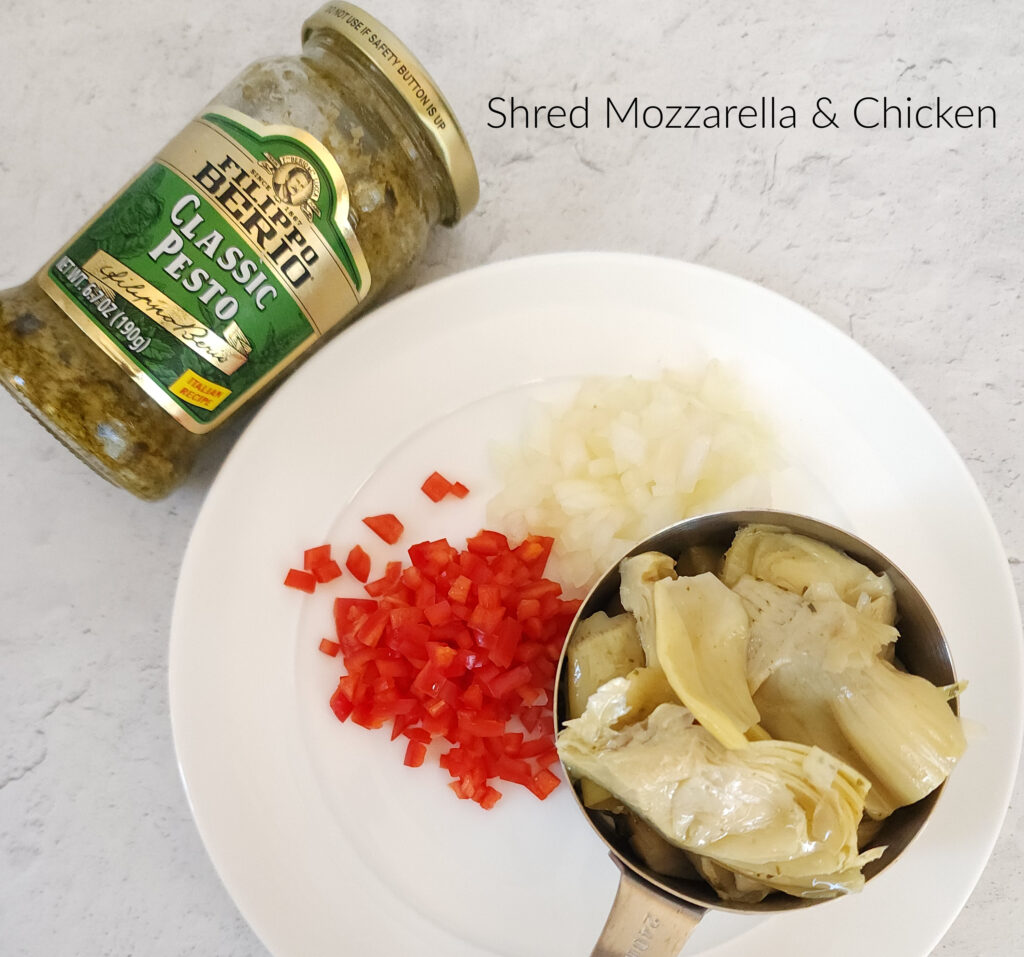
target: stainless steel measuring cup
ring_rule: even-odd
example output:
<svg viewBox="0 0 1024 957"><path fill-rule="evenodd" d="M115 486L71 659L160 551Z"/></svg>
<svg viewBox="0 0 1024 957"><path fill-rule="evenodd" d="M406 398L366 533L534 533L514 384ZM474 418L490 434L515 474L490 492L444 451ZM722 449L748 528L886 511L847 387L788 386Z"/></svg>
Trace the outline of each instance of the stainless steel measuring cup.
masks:
<svg viewBox="0 0 1024 957"><path fill-rule="evenodd" d="M579 808L606 846L621 873L618 891L606 923L590 957L675 957L709 908L755 914L813 906L828 902L773 893L760 903L746 904L722 900L704 880L668 877L652 870L640 859L610 813L585 808L576 785L574 791ZM714 513L682 521L647 538L628 553L632 555L654 550L678 557L691 546L709 546L725 552L739 527L754 524L781 526L839 549L878 573L887 572L893 584L899 617L896 654L907 670L941 686L956 682L953 665L941 628L922 594L893 563L866 542L829 524L798 514L761 510ZM937 802L941 787L922 800L891 815L863 849L886 845L885 853L863 869L867 881L894 862L920 831ZM581 621L595 612L620 613L618 562L590 589L569 632L568 648L574 631ZM555 727L560 730L567 716L567 659L563 649L555 682ZM955 697L950 706L957 712Z"/></svg>

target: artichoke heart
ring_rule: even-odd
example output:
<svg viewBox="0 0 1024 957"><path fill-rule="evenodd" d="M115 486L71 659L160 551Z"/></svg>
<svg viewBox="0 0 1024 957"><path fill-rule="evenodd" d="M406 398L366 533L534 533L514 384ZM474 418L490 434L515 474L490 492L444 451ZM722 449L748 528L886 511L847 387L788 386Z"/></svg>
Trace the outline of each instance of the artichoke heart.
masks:
<svg viewBox="0 0 1024 957"><path fill-rule="evenodd" d="M924 797L944 782L966 749L966 741L960 721L949 706L945 690L937 687L921 677L900 671L888 663L878 660L870 667L846 676L841 692L832 701L833 712L839 726L874 778L903 805L911 804Z"/></svg>
<svg viewBox="0 0 1024 957"><path fill-rule="evenodd" d="M567 650L568 676L567 702L570 717L577 717L582 713L590 696L602 685L614 678L625 676L644 663L644 655L633 616L627 613L611 617L601 610L579 623L572 636ZM607 791L588 779L583 779L580 783L582 801L588 808L621 811L621 806Z"/></svg>
<svg viewBox="0 0 1024 957"><path fill-rule="evenodd" d="M944 688L901 670L894 582L831 546L777 526L753 525L740 528L723 558L717 546L691 546L678 561L653 550L620 561L620 597L625 613L611 618L600 611L581 624L567 649L569 718L556 738L558 752L589 808L610 812L640 858L658 874L702 877L722 899L752 903L776 892L814 900L861 890L865 865L881 857L886 847L870 847L883 821L899 808L918 802L942 784L967 747L952 700L964 689L962 682Z"/></svg>
<svg viewBox="0 0 1024 957"><path fill-rule="evenodd" d="M819 749L789 742L757 741L740 750L727 749L697 723L687 708L671 703L660 705L647 719L616 729L613 725L622 711L611 700L618 696L622 702L627 688L610 689L611 683L600 690L579 719L568 722L558 738L558 751L571 773L596 780L655 829L669 843L767 883L774 889L801 894L804 887L831 888L836 894L857 883L851 876L866 860L857 849L857 832L870 782L857 772Z"/></svg>
<svg viewBox="0 0 1024 957"><path fill-rule="evenodd" d="M851 666L868 664L887 651L898 638L898 631L835 597L818 597L814 600L794 594L772 583L744 575L732 585L732 590L741 601L751 621L747 665L750 687L755 692L772 673L784 666L800 661L809 670L838 673Z"/></svg>
<svg viewBox="0 0 1024 957"><path fill-rule="evenodd" d="M656 626L653 587L658 580L666 578L674 579L676 575L674 559L660 552L648 552L623 559L620 563L620 599L625 610L633 614L648 667L658 665L655 638Z"/></svg>
<svg viewBox="0 0 1024 957"><path fill-rule="evenodd" d="M748 677L763 728L775 738L819 746L860 771L873 783L865 804L869 817L880 821L902 806L916 802L942 784L966 746L961 726L947 703L945 691L920 678L897 670L884 656L898 637L897 630L835 598L812 602L769 583L744 576L733 586L752 619L748 658Z"/></svg>
<svg viewBox="0 0 1024 957"><path fill-rule="evenodd" d="M896 607L893 583L886 574L877 575L864 565L832 547L808 537L778 527L763 525L749 525L738 531L726 555L722 572L723 581L732 588L745 574L770 583L801 596L811 586L822 583L830 583L841 600L850 605L867 611L872 617L886 625L895 624Z"/></svg>
<svg viewBox="0 0 1024 957"><path fill-rule="evenodd" d="M680 700L718 741L730 748L742 748L748 743L744 733L760 719L747 685L747 646L750 621L740 598L709 572L695 577L659 580L653 586L657 659Z"/></svg>
<svg viewBox="0 0 1024 957"><path fill-rule="evenodd" d="M568 704L570 717L575 717L582 713L591 694L607 681L627 674L644 663L644 655L633 616L626 614L610 617L604 611L598 611L581 622L574 631L567 651L569 668Z"/></svg>

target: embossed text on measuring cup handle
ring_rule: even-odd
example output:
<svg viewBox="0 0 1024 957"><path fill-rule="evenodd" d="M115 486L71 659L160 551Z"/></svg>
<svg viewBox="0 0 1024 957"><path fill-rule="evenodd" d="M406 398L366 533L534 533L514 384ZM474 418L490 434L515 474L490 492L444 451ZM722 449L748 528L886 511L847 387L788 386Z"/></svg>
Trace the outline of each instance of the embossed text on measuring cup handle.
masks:
<svg viewBox="0 0 1024 957"><path fill-rule="evenodd" d="M591 957L676 957L704 914L703 908L667 896L627 869L621 868L622 872L616 897L602 933L593 950Z"/></svg>

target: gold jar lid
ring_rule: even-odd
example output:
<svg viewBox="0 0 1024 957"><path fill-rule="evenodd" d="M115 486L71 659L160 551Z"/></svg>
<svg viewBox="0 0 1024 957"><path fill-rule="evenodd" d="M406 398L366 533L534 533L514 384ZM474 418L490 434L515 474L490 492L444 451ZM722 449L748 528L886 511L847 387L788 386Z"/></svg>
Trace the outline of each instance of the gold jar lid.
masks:
<svg viewBox="0 0 1024 957"><path fill-rule="evenodd" d="M476 167L467 140L449 105L424 67L391 31L363 10L350 4L328 3L303 23L302 38L303 44L315 30L331 31L357 50L388 79L412 110L434 143L453 183L456 202L454 216L444 224L452 225L473 209L479 199L479 182Z"/></svg>

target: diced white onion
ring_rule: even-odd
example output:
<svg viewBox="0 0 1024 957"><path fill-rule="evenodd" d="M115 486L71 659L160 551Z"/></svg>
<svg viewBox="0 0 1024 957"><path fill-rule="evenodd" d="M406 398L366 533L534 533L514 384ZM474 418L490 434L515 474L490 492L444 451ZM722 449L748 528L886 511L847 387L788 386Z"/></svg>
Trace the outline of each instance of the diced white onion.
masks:
<svg viewBox="0 0 1024 957"><path fill-rule="evenodd" d="M488 523L518 541L528 533L551 535L556 541L546 573L572 591L582 591L638 541L665 526L686 517L728 507L765 507L770 505L770 473L775 457L770 435L745 402L739 383L720 363L713 362L698 373L664 372L658 378L609 377L584 380L569 404L532 407L520 444L496 450L493 461L505 487L488 505Z"/></svg>

